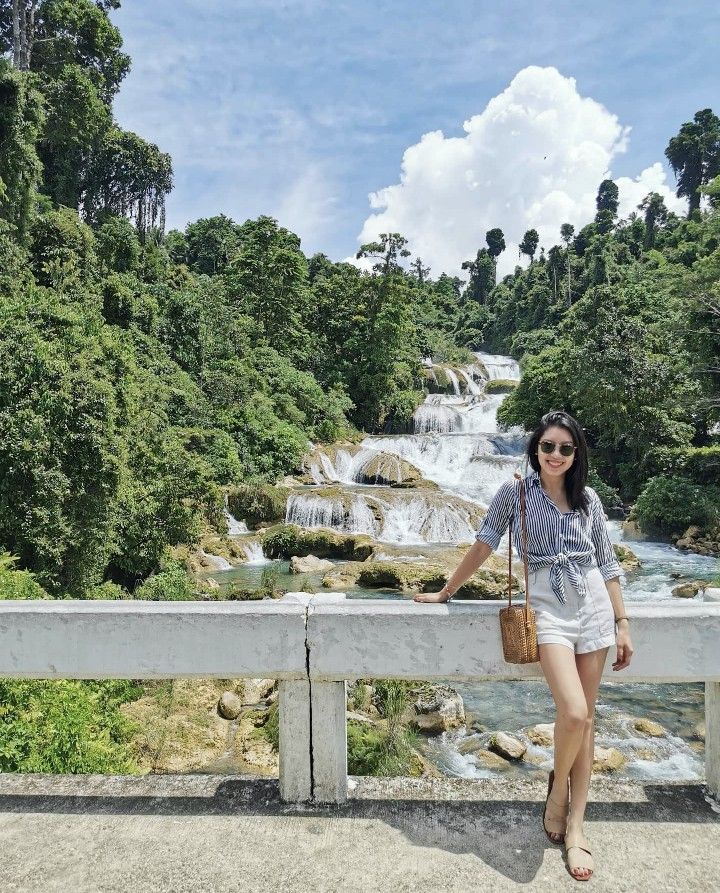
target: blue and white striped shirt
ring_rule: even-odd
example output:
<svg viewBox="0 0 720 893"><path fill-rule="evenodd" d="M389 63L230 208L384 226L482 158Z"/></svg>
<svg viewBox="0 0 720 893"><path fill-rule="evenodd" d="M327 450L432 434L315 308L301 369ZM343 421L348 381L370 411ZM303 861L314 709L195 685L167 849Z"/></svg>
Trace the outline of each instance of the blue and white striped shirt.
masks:
<svg viewBox="0 0 720 893"><path fill-rule="evenodd" d="M526 515L528 546L528 572L550 565L550 581L554 592L560 602L566 603L563 568L567 569L568 576L582 598L585 594L585 585L579 566L591 564L594 558L605 581L620 576L621 571L606 529L604 511L600 498L592 487L586 486L585 491L589 498L590 513L586 516L580 509L562 513L542 487L539 473L533 469L525 478L526 492ZM486 542L496 549L508 527L510 516L514 512L512 535L518 554L522 557L522 542L519 493L519 481L515 478L502 484L491 501L482 525L475 538Z"/></svg>

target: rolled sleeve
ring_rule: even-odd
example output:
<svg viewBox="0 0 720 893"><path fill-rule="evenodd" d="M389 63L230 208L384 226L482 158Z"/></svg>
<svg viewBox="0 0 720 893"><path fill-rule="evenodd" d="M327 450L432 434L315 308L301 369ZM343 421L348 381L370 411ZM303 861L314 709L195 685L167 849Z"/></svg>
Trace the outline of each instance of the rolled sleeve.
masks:
<svg viewBox="0 0 720 893"><path fill-rule="evenodd" d="M592 489L592 515L591 536L595 549L598 568L605 581L621 576L622 571L617 559L606 528L604 508L600 499L596 492Z"/></svg>
<svg viewBox="0 0 720 893"><path fill-rule="evenodd" d="M493 549L497 549L504 534L508 527L510 518L514 507L515 489L512 481L506 481L500 487L491 501L482 525L476 534L476 540L483 541L491 545Z"/></svg>

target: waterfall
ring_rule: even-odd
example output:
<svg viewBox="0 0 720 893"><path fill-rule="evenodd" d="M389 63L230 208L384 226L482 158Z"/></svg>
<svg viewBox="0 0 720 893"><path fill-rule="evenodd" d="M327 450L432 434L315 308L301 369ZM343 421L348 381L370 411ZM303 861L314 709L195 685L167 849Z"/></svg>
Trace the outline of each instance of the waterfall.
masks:
<svg viewBox="0 0 720 893"><path fill-rule="evenodd" d="M199 554L202 556L213 571L219 571L232 570L234 566L223 557L207 553L203 549L199 549Z"/></svg>
<svg viewBox="0 0 720 893"><path fill-rule="evenodd" d="M271 563L272 560L266 557L263 552L262 544L254 539L241 544L246 556L246 564L251 565L257 565Z"/></svg>

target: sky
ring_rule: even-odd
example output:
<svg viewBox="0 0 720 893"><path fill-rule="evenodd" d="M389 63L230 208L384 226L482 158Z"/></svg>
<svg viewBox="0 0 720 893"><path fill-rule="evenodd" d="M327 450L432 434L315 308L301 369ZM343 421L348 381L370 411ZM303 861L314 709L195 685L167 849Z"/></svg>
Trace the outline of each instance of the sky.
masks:
<svg viewBox="0 0 720 893"><path fill-rule="evenodd" d="M434 0L126 0L112 15L133 65L113 105L118 123L172 154L175 186L166 203L168 227L183 229L188 222L224 212L238 222L267 213L300 236L306 256L321 251L334 260L352 259L360 244L384 232L400 231L435 276L460 273L461 262L474 257L490 227L503 228L508 248L497 264L501 275L514 269L523 232L534 226L545 249L559 242L560 224L570 222L578 228L593 219L598 183L611 176L620 188L620 215L626 217L650 190L660 192L678 213L687 205L674 197L675 179L663 155L668 141L697 110L710 107L720 115L720 3L703 1L683 3L652 0L585 2Z"/></svg>

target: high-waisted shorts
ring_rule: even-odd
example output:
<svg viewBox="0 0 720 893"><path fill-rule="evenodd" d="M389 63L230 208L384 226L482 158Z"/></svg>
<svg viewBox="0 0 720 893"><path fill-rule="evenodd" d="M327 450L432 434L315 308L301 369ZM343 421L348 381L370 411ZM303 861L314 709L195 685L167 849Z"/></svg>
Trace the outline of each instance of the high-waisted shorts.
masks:
<svg viewBox="0 0 720 893"><path fill-rule="evenodd" d="M529 573L530 605L535 610L538 644L562 644L579 653L587 653L614 645L616 640L614 612L604 580L597 565L579 565L585 583L586 593L582 598L569 578L567 570L563 568L566 604L561 604L550 585L550 567L543 567Z"/></svg>

